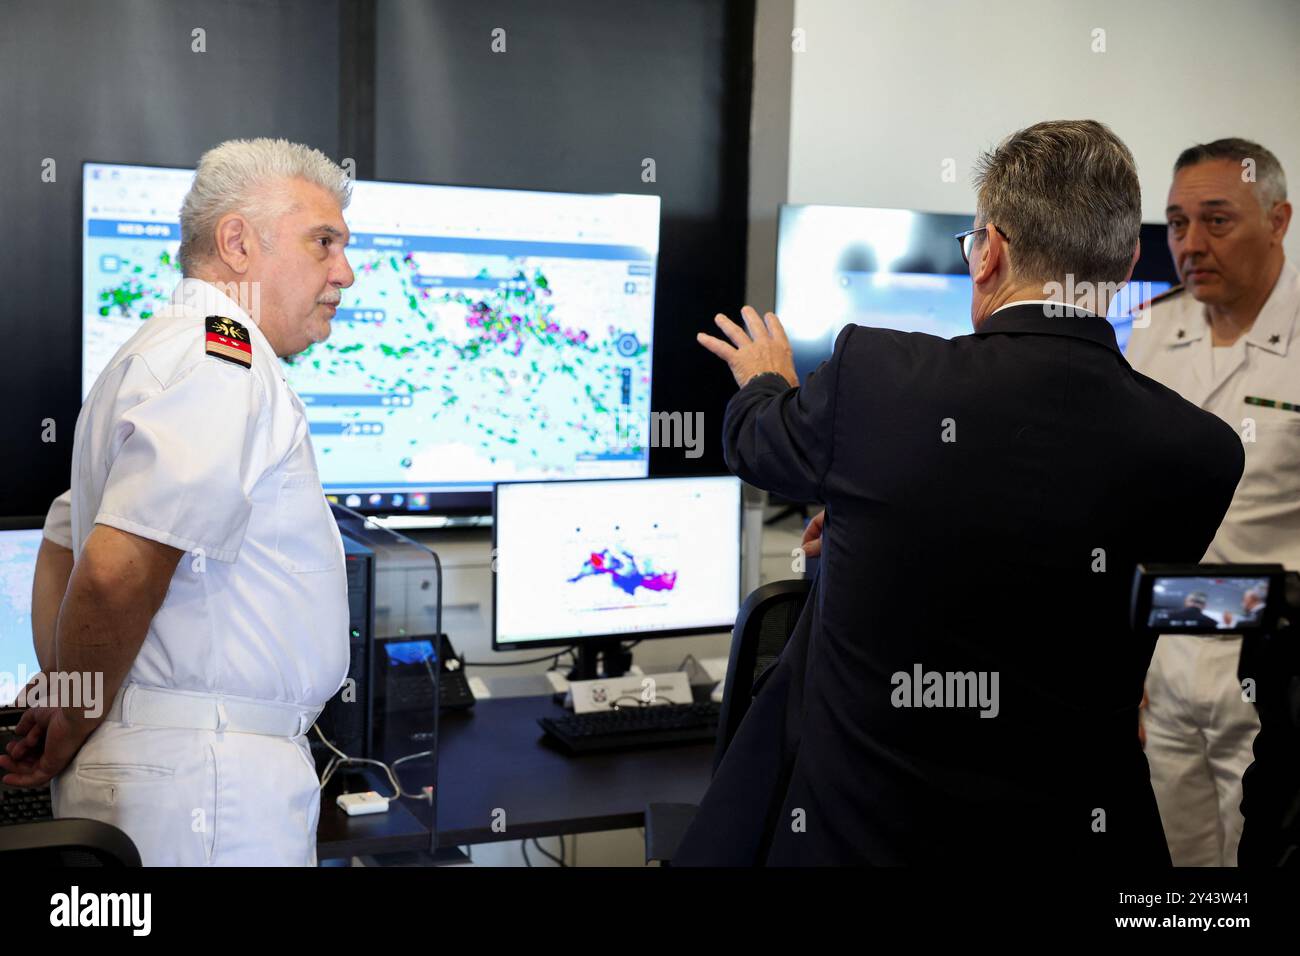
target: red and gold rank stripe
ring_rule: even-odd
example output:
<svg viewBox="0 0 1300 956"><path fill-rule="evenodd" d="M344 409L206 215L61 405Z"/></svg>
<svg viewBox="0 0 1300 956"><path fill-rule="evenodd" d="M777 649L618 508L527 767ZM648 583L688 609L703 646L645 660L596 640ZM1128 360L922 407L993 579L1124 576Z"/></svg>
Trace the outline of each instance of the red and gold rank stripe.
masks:
<svg viewBox="0 0 1300 956"><path fill-rule="evenodd" d="M209 331L206 336L206 348L207 352L225 357L251 367L251 343L246 343Z"/></svg>

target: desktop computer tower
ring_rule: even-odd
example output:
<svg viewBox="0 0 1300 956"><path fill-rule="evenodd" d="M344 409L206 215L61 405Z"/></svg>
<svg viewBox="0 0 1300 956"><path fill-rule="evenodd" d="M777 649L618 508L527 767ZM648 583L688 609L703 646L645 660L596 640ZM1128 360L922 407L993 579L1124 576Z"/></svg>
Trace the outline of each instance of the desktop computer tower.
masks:
<svg viewBox="0 0 1300 956"><path fill-rule="evenodd" d="M353 757L370 757L372 748L372 699L373 695L371 649L373 626L373 608L375 556L371 549L343 535L349 614L350 663L347 682L327 704L317 720L322 732L341 752ZM332 755L314 734L311 743L319 767Z"/></svg>

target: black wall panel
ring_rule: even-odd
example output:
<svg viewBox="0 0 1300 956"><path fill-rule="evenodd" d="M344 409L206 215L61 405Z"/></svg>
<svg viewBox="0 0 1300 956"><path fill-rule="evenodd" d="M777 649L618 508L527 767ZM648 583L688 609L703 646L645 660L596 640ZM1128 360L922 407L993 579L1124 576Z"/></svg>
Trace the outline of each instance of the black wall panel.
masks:
<svg viewBox="0 0 1300 956"><path fill-rule="evenodd" d="M717 310L737 311L743 291L753 0L617 0L132 0L0 0L0 409L0 515L39 514L67 484L73 431L80 401L79 178L83 159L192 166L205 149L228 138L272 135L312 144L337 159L353 157L360 176L582 191L654 192L662 197L664 216L656 316L655 410L705 412L705 456L689 461L678 448L657 450L651 468L662 474L722 469L718 436L724 402L734 389L724 367L692 341ZM507 53L491 53L492 29L505 29ZM656 183L641 182L641 161L656 160ZM56 422L57 442L41 441L43 419ZM56 161L56 181L41 182L46 158ZM205 30L206 53L192 50L194 29Z"/></svg>

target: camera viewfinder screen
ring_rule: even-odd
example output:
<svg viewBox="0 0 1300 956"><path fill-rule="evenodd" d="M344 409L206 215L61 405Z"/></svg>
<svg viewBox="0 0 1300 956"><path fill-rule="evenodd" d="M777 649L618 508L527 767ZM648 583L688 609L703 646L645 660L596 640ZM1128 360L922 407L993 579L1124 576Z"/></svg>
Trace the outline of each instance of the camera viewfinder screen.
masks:
<svg viewBox="0 0 1300 956"><path fill-rule="evenodd" d="M1263 623L1268 600L1269 582L1267 578L1223 577L1161 577L1154 582L1148 627L1164 631L1245 631L1259 628Z"/></svg>

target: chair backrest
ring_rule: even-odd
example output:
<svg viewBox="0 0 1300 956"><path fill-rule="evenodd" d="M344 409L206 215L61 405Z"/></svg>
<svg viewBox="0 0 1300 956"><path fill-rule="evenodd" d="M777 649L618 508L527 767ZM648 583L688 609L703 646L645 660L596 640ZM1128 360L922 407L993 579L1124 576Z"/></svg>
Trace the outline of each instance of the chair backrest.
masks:
<svg viewBox="0 0 1300 956"><path fill-rule="evenodd" d="M137 848L126 834L115 826L96 820L66 818L0 827L0 869L12 871L16 866L55 867L141 867L141 860Z"/></svg>
<svg viewBox="0 0 1300 956"><path fill-rule="evenodd" d="M772 582L758 588L745 599L739 610L734 628L721 708L713 768L715 773L734 735L750 706L755 679L779 657L794 630L812 585L809 578Z"/></svg>

